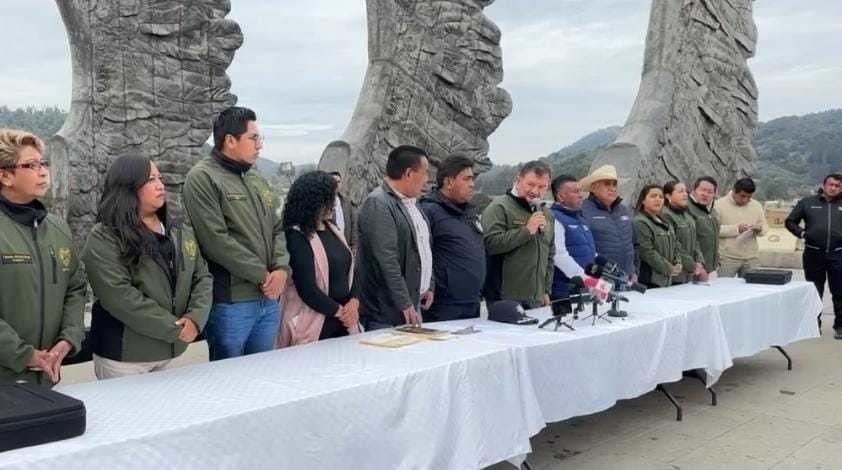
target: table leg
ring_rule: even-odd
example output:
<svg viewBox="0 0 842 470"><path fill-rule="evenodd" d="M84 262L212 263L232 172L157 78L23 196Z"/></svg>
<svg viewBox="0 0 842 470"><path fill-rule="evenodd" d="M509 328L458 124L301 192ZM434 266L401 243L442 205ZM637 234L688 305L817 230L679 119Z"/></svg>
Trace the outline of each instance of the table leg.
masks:
<svg viewBox="0 0 842 470"><path fill-rule="evenodd" d="M787 369L791 371L792 369L792 360L791 358L785 350L780 346L772 346L776 349L786 358L787 362Z"/></svg>
<svg viewBox="0 0 842 470"><path fill-rule="evenodd" d="M704 371L697 369L692 369L694 370L684 371L683 375L686 377L694 378L700 381L706 388L711 396L711 406L717 406L718 402L718 397L717 393L713 387L707 387Z"/></svg>
<svg viewBox="0 0 842 470"><path fill-rule="evenodd" d="M676 421L683 421L683 410L677 401L673 396L666 388L663 384L658 384L656 389L666 396L667 399L673 404L676 409Z"/></svg>

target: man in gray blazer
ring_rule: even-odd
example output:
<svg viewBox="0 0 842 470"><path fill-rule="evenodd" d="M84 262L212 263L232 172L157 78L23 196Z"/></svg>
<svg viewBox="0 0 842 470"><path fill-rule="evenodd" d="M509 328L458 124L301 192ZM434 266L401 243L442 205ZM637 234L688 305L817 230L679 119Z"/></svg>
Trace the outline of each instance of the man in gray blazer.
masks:
<svg viewBox="0 0 842 470"><path fill-rule="evenodd" d="M433 302L432 281L432 256L429 226L423 214L416 204L416 198L420 196L428 180L429 161L426 152L419 148L410 146L400 146L393 150L388 157L384 183L370 193L363 203L359 214L358 225L359 232L357 272L361 282L361 300L360 319L366 330L388 328L403 324L421 324L420 308L428 309Z"/></svg>

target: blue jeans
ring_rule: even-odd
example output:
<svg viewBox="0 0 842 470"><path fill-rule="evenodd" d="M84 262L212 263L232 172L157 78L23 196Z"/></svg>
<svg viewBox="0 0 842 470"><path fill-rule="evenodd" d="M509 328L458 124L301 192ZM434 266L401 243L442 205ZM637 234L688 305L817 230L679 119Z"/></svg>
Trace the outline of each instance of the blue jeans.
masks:
<svg viewBox="0 0 842 470"><path fill-rule="evenodd" d="M209 359L212 361L267 351L274 349L281 322L282 314L280 304L276 301L263 299L259 300L231 303L218 303L213 305L205 330L209 351Z"/></svg>

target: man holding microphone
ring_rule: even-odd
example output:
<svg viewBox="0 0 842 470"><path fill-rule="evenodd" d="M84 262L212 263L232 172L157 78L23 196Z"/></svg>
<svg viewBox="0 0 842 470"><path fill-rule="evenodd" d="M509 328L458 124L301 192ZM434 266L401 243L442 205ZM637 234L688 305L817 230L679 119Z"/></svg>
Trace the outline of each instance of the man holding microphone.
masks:
<svg viewBox="0 0 842 470"><path fill-rule="evenodd" d="M553 219L541 200L549 187L551 170L547 164L541 161L530 161L522 167L511 191L494 199L481 215L486 251L490 257L484 293L487 303L502 299L520 301L525 307L532 308L549 305L554 269L553 259L555 253Z"/></svg>

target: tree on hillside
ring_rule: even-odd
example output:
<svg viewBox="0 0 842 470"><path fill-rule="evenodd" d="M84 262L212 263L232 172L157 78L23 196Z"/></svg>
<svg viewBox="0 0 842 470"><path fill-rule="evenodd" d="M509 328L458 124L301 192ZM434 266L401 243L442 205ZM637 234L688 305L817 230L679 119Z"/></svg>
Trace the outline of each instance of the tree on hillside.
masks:
<svg viewBox="0 0 842 470"><path fill-rule="evenodd" d="M31 107L12 109L4 105L0 107L0 128L11 128L23 130L31 132L37 135L43 139L46 139L56 134L63 124L67 116L67 112L57 107L45 107L41 108Z"/></svg>

